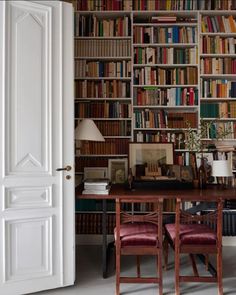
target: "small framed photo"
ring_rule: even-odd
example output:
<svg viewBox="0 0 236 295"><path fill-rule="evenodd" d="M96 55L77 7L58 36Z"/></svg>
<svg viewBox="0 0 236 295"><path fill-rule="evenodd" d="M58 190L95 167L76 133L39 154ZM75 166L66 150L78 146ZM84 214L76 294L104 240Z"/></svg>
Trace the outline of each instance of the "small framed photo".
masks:
<svg viewBox="0 0 236 295"><path fill-rule="evenodd" d="M129 166L132 170L133 175L136 177L136 169L137 165L144 165L159 166L159 167L163 165L173 165L174 160L173 143L130 143L129 146Z"/></svg>
<svg viewBox="0 0 236 295"><path fill-rule="evenodd" d="M109 159L108 164L109 178L112 183L123 183L127 180L128 170L128 162L126 158L122 159Z"/></svg>
<svg viewBox="0 0 236 295"><path fill-rule="evenodd" d="M108 168L106 167L84 167L84 180L87 179L101 179L108 178Z"/></svg>

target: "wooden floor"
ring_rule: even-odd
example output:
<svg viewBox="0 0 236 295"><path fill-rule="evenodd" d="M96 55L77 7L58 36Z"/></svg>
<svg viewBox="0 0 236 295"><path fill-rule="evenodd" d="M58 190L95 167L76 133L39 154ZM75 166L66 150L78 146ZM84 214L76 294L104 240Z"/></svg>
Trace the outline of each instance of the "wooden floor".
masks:
<svg viewBox="0 0 236 295"><path fill-rule="evenodd" d="M113 254L111 258L109 268L109 276L107 279L103 279L101 275L101 246L78 246L77 253L77 276L75 286L36 293L42 295L111 295L115 294L115 274ZM229 295L236 295L236 247L231 247L225 246L223 249L223 280L224 294ZM215 284L192 284L187 284L181 285L181 294L206 295L217 295L217 289ZM147 295L157 295L157 289L156 285L146 285L142 284L136 285L126 284L121 286L121 290L122 294ZM164 279L163 285L164 294L169 295L174 295L174 267L173 252L170 250L169 269L163 273ZM141 270L146 275L148 275L155 271L155 266L153 260L145 256L141 262ZM128 274L130 275L135 268L135 261L130 257L124 257L122 266L123 270L123 274ZM181 266L186 274L191 270L188 257L183 257ZM200 263L200 270L205 273L204 268Z"/></svg>

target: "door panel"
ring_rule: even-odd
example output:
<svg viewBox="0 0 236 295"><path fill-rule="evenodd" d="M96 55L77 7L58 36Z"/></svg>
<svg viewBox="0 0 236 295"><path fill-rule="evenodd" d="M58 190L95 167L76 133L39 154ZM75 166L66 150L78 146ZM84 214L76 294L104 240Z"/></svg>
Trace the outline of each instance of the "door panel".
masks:
<svg viewBox="0 0 236 295"><path fill-rule="evenodd" d="M6 118L6 122L10 132L10 136L6 146L6 156L8 160L6 164L8 174L40 173L47 174L51 168L51 154L49 132L52 118L49 112L52 104L52 91L51 86L53 61L52 60L52 12L51 7L32 5L26 6L16 2L8 4L7 11L8 26L6 27L8 40L6 48L7 58L7 62L6 69L9 69L6 87L8 94ZM24 142L28 142L27 146Z"/></svg>
<svg viewBox="0 0 236 295"><path fill-rule="evenodd" d="M36 292L42 290L66 286L74 283L74 182L73 117L73 44L72 39L73 13L71 4L56 1L0 1L0 98L0 152L1 158L0 181L0 260L1 264L0 273L0 292L5 295L24 294ZM55 168L64 167L68 165L73 166L72 170L68 172L57 172ZM66 175L72 177L67 180Z"/></svg>

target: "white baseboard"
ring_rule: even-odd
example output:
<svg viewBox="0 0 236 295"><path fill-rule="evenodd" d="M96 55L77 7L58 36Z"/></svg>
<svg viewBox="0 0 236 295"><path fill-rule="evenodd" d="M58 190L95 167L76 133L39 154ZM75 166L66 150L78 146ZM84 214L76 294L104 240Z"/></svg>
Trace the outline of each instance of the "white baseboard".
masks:
<svg viewBox="0 0 236 295"><path fill-rule="evenodd" d="M98 235L80 234L81 235L76 235L76 245L102 245L102 235ZM224 236L223 239L223 246L236 246L236 237ZM107 235L107 239L108 243L113 241L114 240L114 236L112 235Z"/></svg>
<svg viewBox="0 0 236 295"><path fill-rule="evenodd" d="M222 242L223 244L223 246L236 246L236 236L231 236L233 237L229 236L223 236Z"/></svg>

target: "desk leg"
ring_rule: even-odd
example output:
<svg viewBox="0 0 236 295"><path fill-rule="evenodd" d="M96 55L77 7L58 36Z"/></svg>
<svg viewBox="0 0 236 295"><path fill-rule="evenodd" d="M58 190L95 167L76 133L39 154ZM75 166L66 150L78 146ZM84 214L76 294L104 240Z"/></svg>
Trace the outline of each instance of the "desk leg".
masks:
<svg viewBox="0 0 236 295"><path fill-rule="evenodd" d="M107 221L107 201L104 199L102 202L103 211L102 218L102 234L103 238L102 245L102 264L103 278L107 278L107 225L106 227Z"/></svg>

